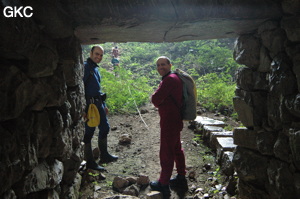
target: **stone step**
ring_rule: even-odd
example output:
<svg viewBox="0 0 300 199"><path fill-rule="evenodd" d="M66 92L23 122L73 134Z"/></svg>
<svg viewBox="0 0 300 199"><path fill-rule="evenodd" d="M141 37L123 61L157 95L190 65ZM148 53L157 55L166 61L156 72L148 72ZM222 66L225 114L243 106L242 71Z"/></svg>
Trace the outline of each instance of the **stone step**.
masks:
<svg viewBox="0 0 300 199"><path fill-rule="evenodd" d="M225 131L224 128L226 125L223 121L215 120L207 117L197 116L197 118L191 124L194 128L197 133L202 134L202 137L203 141L207 143L212 150L216 152L216 161L220 166L220 167L224 173L228 176L233 175L234 170L233 168L232 161L234 153L235 152L233 152L237 145L234 144L234 133L231 131Z"/></svg>
<svg viewBox="0 0 300 199"><path fill-rule="evenodd" d="M212 150L216 150L218 141L217 142L217 138L222 137L233 137L233 132L231 131L223 131L219 132L211 132L210 135L209 141L209 145Z"/></svg>
<svg viewBox="0 0 300 199"><path fill-rule="evenodd" d="M231 152L235 149L237 145L234 144L234 141L232 137L218 137L217 140L217 149L222 149L224 151L231 151Z"/></svg>
<svg viewBox="0 0 300 199"><path fill-rule="evenodd" d="M219 137L217 138L216 153L216 157L217 163L221 164L220 163L222 158L223 158L224 152L233 152L237 145L234 144L234 139L231 137Z"/></svg>
<svg viewBox="0 0 300 199"><path fill-rule="evenodd" d="M204 126L215 126L224 128L226 125L223 121L217 120L211 118L199 116L197 116L193 123L194 123L194 125L197 130L202 130L200 129Z"/></svg>
<svg viewBox="0 0 300 199"><path fill-rule="evenodd" d="M204 127L203 125L202 132L202 136L204 140L208 140L210 137L212 132L222 132L226 131L221 127L217 126L211 126L205 125Z"/></svg>
<svg viewBox="0 0 300 199"><path fill-rule="evenodd" d="M234 154L234 152L226 151L225 151L219 161L219 164L222 171L226 176L232 176L234 173L234 168L232 163Z"/></svg>

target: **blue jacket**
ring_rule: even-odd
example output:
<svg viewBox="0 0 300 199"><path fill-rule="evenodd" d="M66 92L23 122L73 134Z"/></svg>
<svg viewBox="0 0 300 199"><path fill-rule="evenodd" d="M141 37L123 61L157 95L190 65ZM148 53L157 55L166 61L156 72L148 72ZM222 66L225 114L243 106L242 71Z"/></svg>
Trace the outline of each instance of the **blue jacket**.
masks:
<svg viewBox="0 0 300 199"><path fill-rule="evenodd" d="M99 70L99 66L95 63L94 63L89 57L85 63L84 61L84 75L83 79L85 88L85 96L88 97L99 97L101 93L101 76Z"/></svg>

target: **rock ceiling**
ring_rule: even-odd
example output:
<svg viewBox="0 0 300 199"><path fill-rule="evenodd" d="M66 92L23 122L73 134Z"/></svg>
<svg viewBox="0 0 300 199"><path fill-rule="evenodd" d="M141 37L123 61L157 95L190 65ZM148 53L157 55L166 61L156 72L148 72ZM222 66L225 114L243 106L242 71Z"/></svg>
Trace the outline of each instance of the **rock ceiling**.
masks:
<svg viewBox="0 0 300 199"><path fill-rule="evenodd" d="M239 34L243 34L254 30L263 22L269 19L274 19L281 16L281 6L270 0L164 0L80 0L48 1L24 0L24 4L33 6L34 13L34 17L38 24L54 37L59 38L69 36L72 32L78 37L83 44L110 42L170 42L230 37L235 37Z"/></svg>

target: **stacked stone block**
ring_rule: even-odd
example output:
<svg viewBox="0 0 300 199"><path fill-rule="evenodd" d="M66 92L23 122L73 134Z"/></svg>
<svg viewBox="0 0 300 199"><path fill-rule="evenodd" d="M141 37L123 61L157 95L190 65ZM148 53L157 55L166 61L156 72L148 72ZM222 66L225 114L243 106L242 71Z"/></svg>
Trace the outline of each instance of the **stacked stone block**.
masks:
<svg viewBox="0 0 300 199"><path fill-rule="evenodd" d="M81 179L77 172L83 157L81 142L83 134L83 124L80 120L84 104L82 78L83 71L82 67L81 48L80 44L73 34L73 30L63 31L69 27L61 28L65 35L52 35L43 31L35 21L31 19L14 18L8 19L1 18L0 23L1 30L0 37L1 70L0 113L0 130L1 134L0 145L0 198L78 198Z"/></svg>
<svg viewBox="0 0 300 199"><path fill-rule="evenodd" d="M261 198L266 199L291 199L300 198L300 185L299 187L300 165L300 122L299 106L300 76L300 48L299 44L300 40L300 18L299 11L295 12L295 7L299 9L300 5L297 1L283 1L282 4L284 13L284 17L277 20L267 21L260 26L255 32L247 35L242 35L237 39L235 47L234 56L236 61L245 66L238 70L236 76L237 84L236 95L234 99L234 106L239 116L240 121L244 124L245 128L236 128L233 133L234 142L237 146L233 159L234 166L239 178L238 188L240 198L247 199Z"/></svg>
<svg viewBox="0 0 300 199"><path fill-rule="evenodd" d="M220 166L220 167L224 174L228 176L233 176L234 172L232 161L233 155L233 151L235 150L236 146L234 143L233 138L233 132L229 131L225 131L224 127L227 125L222 121L216 120L211 118L199 116L197 116L197 117L192 123L193 127L194 127L196 132L202 135L202 138L204 142L208 144L211 149L216 153L216 161Z"/></svg>

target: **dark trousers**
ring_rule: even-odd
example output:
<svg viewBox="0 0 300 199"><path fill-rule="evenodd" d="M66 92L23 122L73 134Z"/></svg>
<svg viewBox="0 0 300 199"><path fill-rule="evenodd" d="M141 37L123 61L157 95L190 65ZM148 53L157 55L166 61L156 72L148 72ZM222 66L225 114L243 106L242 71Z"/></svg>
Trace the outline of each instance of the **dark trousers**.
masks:
<svg viewBox="0 0 300 199"><path fill-rule="evenodd" d="M185 158L183 150L181 146L180 135L180 131L178 132L170 132L170 130L163 130L162 128L161 132L160 151L160 157L161 171L159 181L161 184L165 185L169 184L169 181L171 177L174 165L174 161L176 163L176 167L178 175L185 175L186 171Z"/></svg>
<svg viewBox="0 0 300 199"><path fill-rule="evenodd" d="M100 140L106 138L109 132L110 128L110 126L108 120L106 116L105 110L101 100L99 99L94 99L93 101L96 106L97 106L100 116L100 123L98 127L99 131L98 140ZM93 136L96 129L96 127L89 127L86 122L85 125L85 131L84 138L83 140L85 144L91 143L91 140ZM91 102L91 100L89 99L87 99L87 108Z"/></svg>

